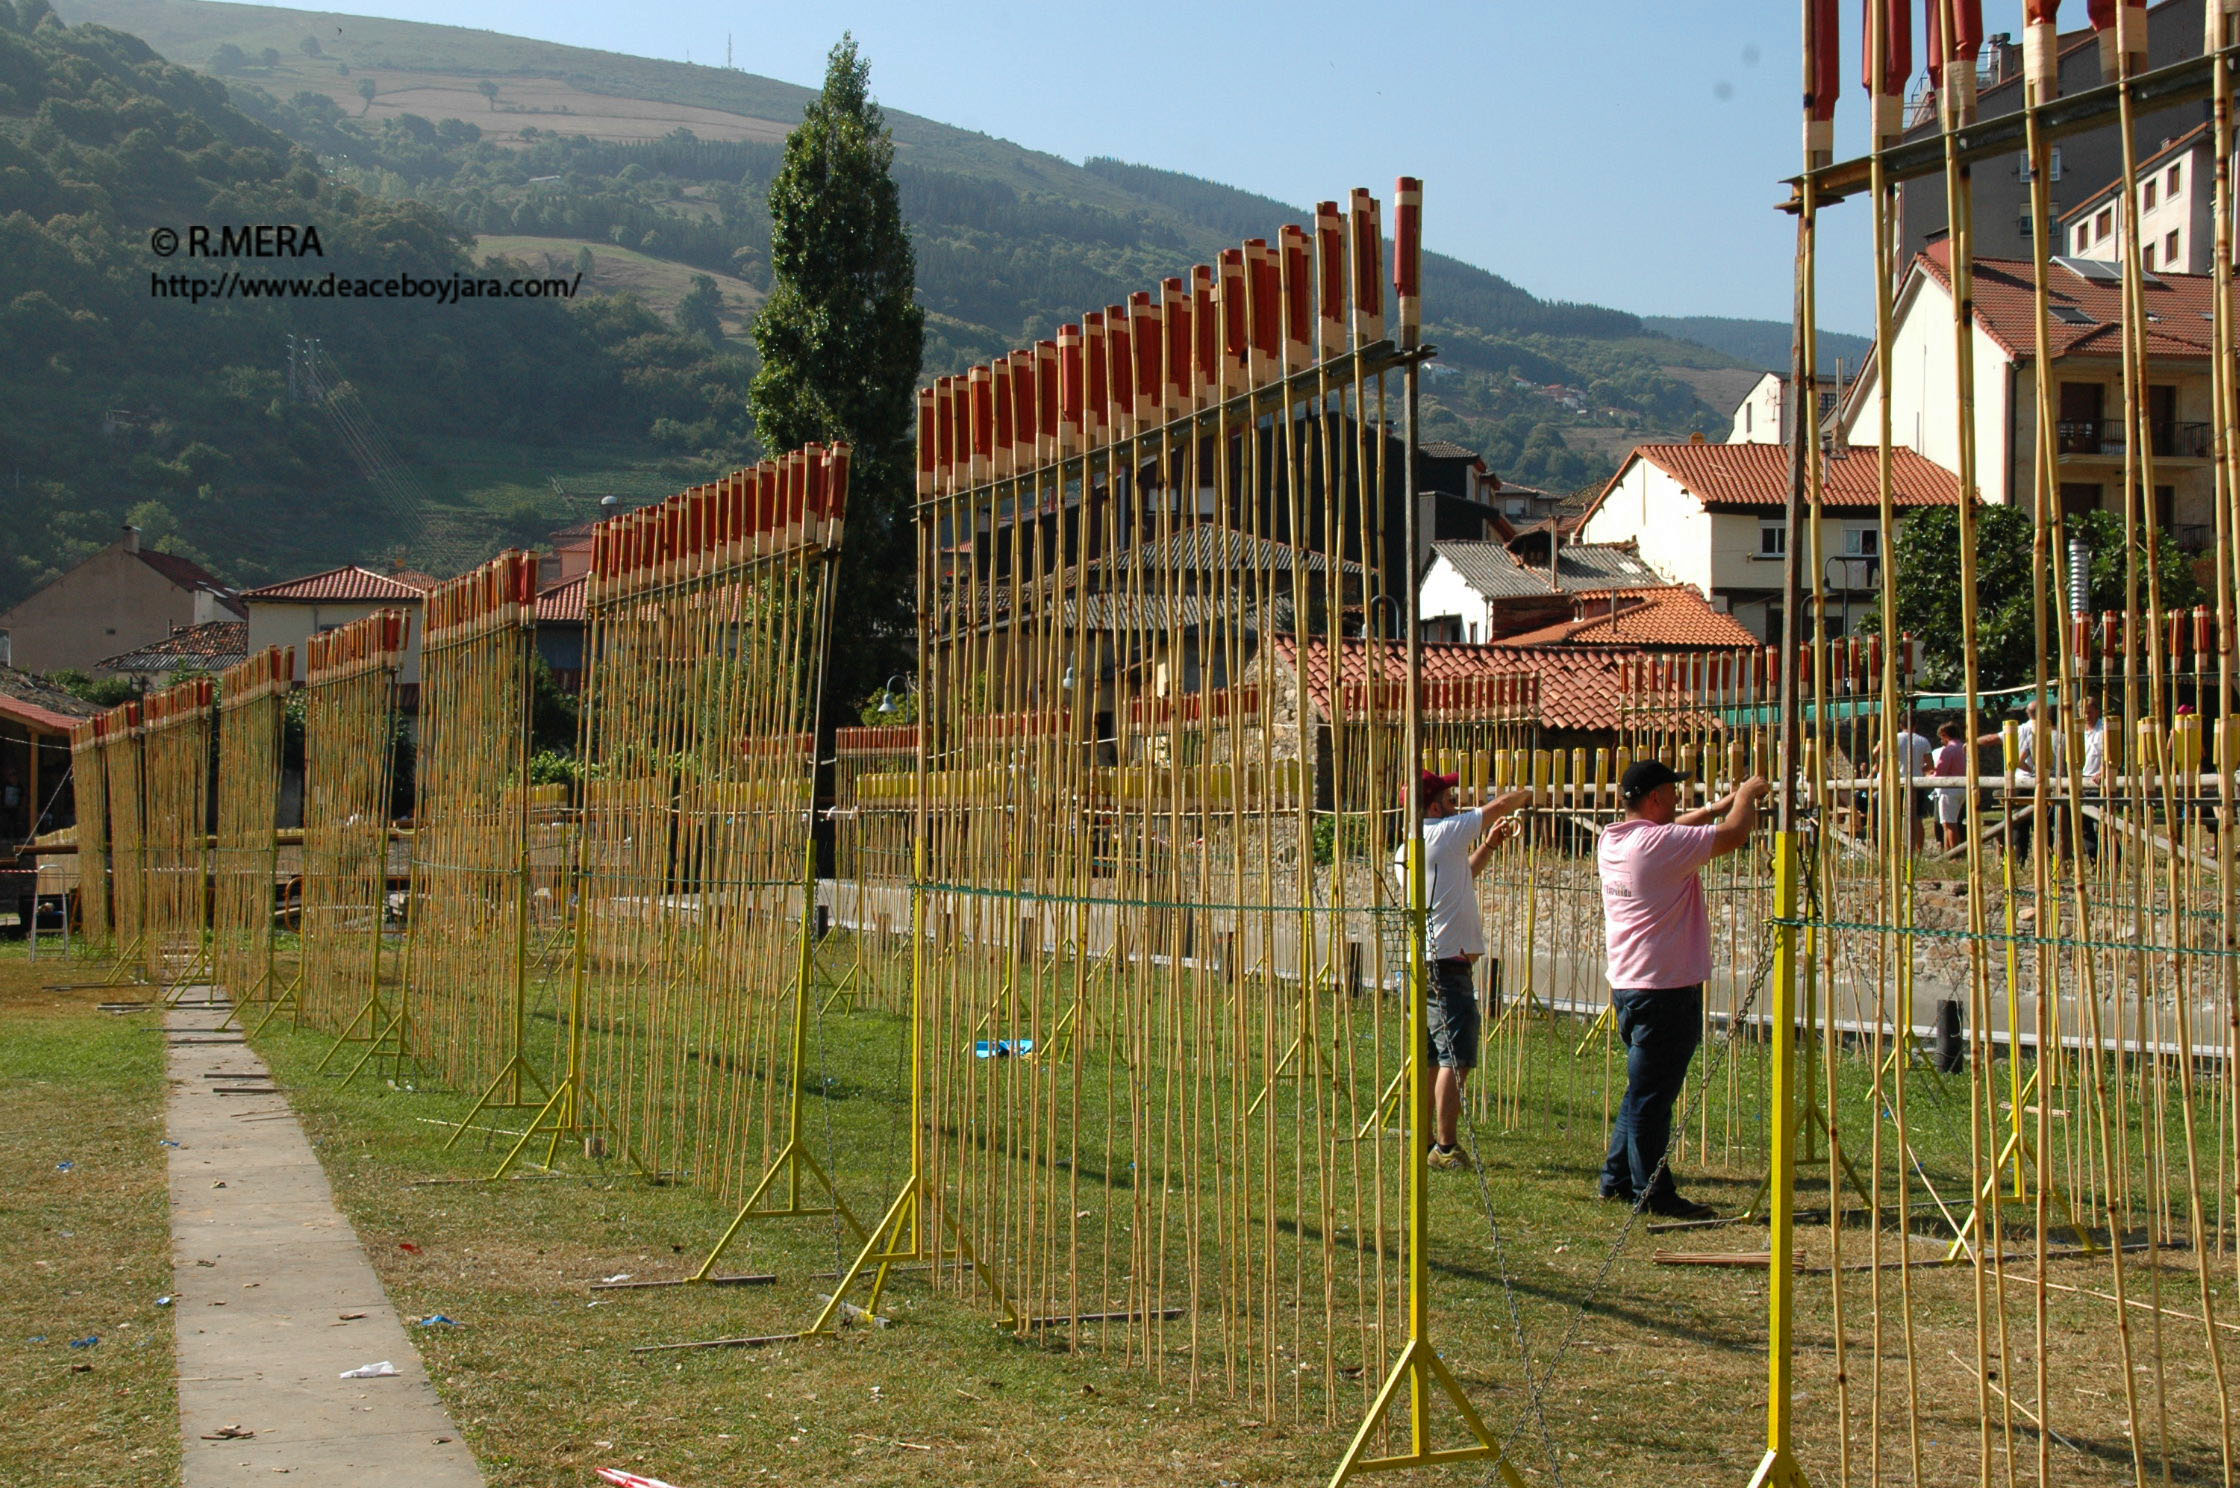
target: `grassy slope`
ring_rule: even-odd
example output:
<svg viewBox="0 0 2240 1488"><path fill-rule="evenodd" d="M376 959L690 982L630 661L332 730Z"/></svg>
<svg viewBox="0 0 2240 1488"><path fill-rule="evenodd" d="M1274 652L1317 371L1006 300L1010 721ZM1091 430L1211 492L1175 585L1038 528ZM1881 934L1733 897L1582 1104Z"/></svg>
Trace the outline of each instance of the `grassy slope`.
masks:
<svg viewBox="0 0 2240 1488"><path fill-rule="evenodd" d="M170 1309L154 1305L171 1288L171 1264L163 1123L163 1043L150 1016L117 1017L95 1011L99 990L46 990L46 982L88 980L89 967L79 962L26 962L20 943L0 947L0 1195L0 1246L8 1277L0 1292L0 1478L11 1483L101 1484L105 1488L156 1488L176 1481L179 1460ZM99 1344L72 1350L68 1341L97 1335Z"/></svg>
<svg viewBox="0 0 2240 1488"><path fill-rule="evenodd" d="M529 264L533 271L572 274L578 250L590 247L596 266L584 279L583 291L610 294L632 293L664 319L669 319L695 279L706 271L610 244L570 239L486 234L476 239L476 255L484 259L497 254ZM764 296L755 286L733 276L710 274L723 298L723 323L728 336L742 336Z"/></svg>

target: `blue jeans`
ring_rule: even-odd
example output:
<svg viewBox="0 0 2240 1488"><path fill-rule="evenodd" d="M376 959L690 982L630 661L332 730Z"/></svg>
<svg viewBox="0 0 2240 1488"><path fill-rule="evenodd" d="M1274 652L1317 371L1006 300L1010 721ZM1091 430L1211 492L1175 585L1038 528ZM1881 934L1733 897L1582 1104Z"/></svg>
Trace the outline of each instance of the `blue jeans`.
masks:
<svg viewBox="0 0 2240 1488"><path fill-rule="evenodd" d="M1631 1196L1671 1194L1673 1185L1669 1172L1660 1172L1669 1145L1673 1109L1700 1039L1703 1001L1701 984L1677 989L1614 989L1612 996L1618 1032L1627 1047L1627 1089L1618 1110L1600 1183L1602 1190Z"/></svg>
<svg viewBox="0 0 2240 1488"><path fill-rule="evenodd" d="M1477 1067L1481 1034L1480 1015L1470 961L1458 958L1429 961L1430 980L1426 1009L1426 1024L1431 1062L1434 1066L1469 1071Z"/></svg>

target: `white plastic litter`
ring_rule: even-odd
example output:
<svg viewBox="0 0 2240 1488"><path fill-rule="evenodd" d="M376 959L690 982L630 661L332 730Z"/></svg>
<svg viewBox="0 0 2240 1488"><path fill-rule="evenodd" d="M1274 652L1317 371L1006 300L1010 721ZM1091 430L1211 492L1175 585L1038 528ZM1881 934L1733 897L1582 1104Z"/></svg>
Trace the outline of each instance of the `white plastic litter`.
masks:
<svg viewBox="0 0 2240 1488"><path fill-rule="evenodd" d="M672 1488L672 1486L660 1480L629 1472L621 1469L601 1467L595 1470L598 1477L617 1488Z"/></svg>
<svg viewBox="0 0 2240 1488"><path fill-rule="evenodd" d="M342 1372L339 1377L345 1379L390 1377L397 1376L399 1372L390 1361L373 1362L351 1370Z"/></svg>
<svg viewBox="0 0 2240 1488"><path fill-rule="evenodd" d="M602 1284L612 1285L632 1279L633 1273L619 1272L618 1273L602 1278Z"/></svg>

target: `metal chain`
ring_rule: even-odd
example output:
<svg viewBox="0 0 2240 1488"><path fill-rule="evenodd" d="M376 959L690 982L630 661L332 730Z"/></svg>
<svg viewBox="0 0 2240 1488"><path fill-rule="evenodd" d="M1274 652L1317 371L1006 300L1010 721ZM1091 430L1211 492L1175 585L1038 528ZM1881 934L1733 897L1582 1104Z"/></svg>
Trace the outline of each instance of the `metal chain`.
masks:
<svg viewBox="0 0 2240 1488"><path fill-rule="evenodd" d="M1469 1156L1478 1176L1480 1195L1525 1374L1528 1409L1550 1462L1551 1476L1559 1488L1562 1482L1561 1469L1546 1417L1545 1392L1552 1387L1557 1369L1577 1341L1585 1321L1646 1209L1648 1196L1669 1169L1670 1153L1661 1159L1649 1185L1630 1208L1626 1220L1572 1314L1563 1337L1536 1379L1533 1369L1480 1150L1480 1141L1475 1117L1469 1117ZM1744 993L1718 1046L1722 1057L1729 1056L1750 1013L1767 982L1774 962L1775 926L1770 920L1763 927L1758 957ZM1807 894L1817 905L1817 886L1807 874ZM1699 1084L1709 1085L1713 1070L1698 1075ZM1484 1480L1491 1484L1498 1479L1498 1467ZM1525 1412L1511 1418L1511 1434Z"/></svg>

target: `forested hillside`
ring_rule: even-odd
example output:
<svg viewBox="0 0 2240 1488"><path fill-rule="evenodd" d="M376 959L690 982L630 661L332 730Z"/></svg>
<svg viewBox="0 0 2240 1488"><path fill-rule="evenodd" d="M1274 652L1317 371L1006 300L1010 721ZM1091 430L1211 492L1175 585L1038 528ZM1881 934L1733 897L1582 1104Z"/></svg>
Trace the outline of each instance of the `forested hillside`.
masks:
<svg viewBox="0 0 2240 1488"><path fill-rule="evenodd" d="M25 415L0 427L1 493L14 516L0 540L0 604L105 538L129 514L153 537L246 582L314 562L395 555L433 566L585 515L599 492L648 497L755 452L742 398L753 355L739 329L768 278L767 184L807 91L741 72L652 61L452 28L195 0L62 0L70 16L147 29L174 57L92 24L65 31L40 0L14 0L0 61L0 249L28 272L0 291L0 335L24 350L0 366L0 394ZM896 114L897 176L915 243L929 376L996 353L1307 211L1181 174L1098 157L1079 165L927 120ZM1424 435L1472 445L1511 482L1568 490L1607 475L1614 447L1726 424L1675 371L1736 365L1719 350L1651 333L1635 315L1539 299L1495 275L1435 255L1426 261L1427 326L1443 357L1426 387ZM322 272L443 274L471 266L476 238L499 239L538 273L586 270L585 299L430 305L305 302L191 305L150 296L148 232L164 222L316 221L328 240ZM289 336L319 339L317 379L288 379Z"/></svg>
<svg viewBox="0 0 2240 1488"><path fill-rule="evenodd" d="M222 83L159 58L138 40L96 27L62 28L40 0L0 6L0 260L9 270L0 305L0 602L8 602L133 519L151 541L244 583L341 557L420 556L548 531L561 505L529 489L511 510L462 507L435 477L465 440L482 459L497 445L533 470L547 451L556 470L581 467L586 451L610 447L637 469L677 456L677 477L751 449L738 356L675 330L628 300L501 300L442 306L420 301L191 302L152 294L151 274L202 269L149 251L151 229L202 223L314 223L325 253L304 267L351 276L445 276L472 268L466 237L432 206L337 183L310 153L232 107ZM288 383L289 335L324 343L324 397Z"/></svg>

